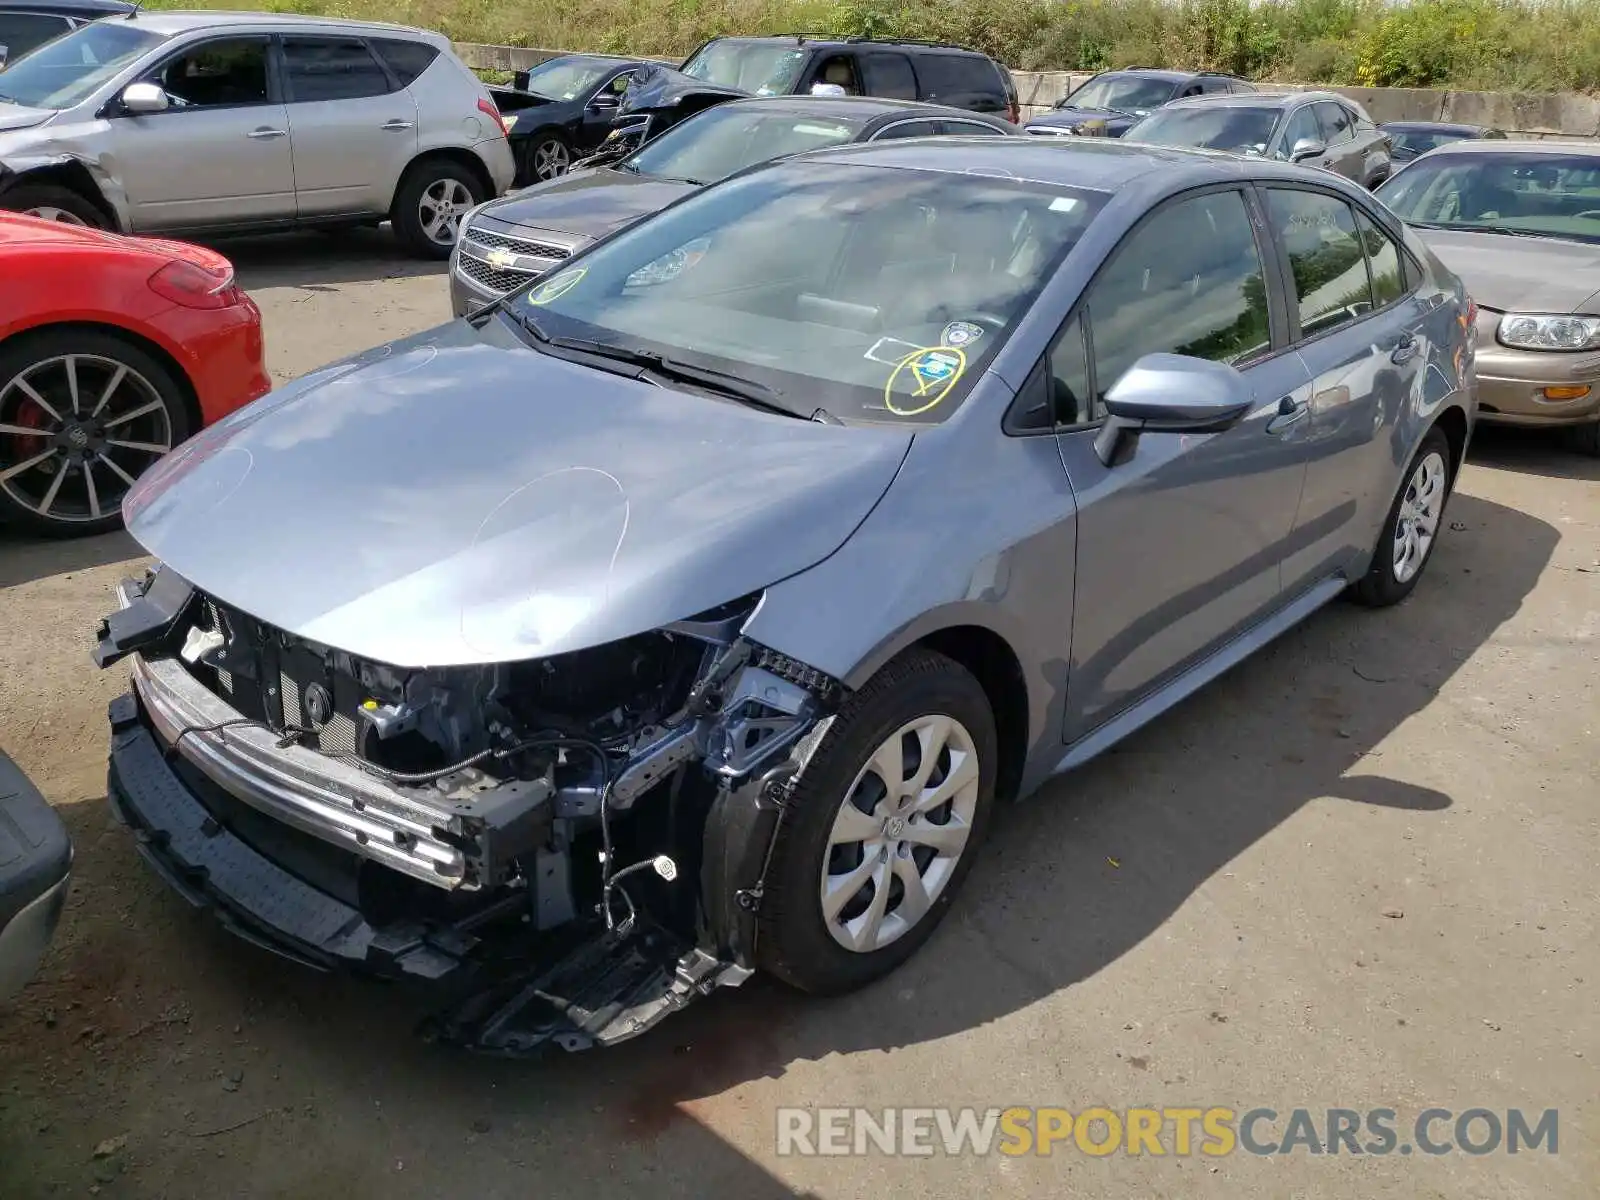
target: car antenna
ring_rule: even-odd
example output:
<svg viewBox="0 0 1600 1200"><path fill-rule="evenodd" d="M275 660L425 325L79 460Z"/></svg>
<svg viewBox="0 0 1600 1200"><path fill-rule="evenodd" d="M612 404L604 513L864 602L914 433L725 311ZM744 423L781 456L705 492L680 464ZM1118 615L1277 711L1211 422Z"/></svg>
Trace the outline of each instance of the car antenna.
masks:
<svg viewBox="0 0 1600 1200"><path fill-rule="evenodd" d="M126 19L131 20L135 19L139 14L142 8L143 0L133 0L132 8L126 13Z"/></svg>

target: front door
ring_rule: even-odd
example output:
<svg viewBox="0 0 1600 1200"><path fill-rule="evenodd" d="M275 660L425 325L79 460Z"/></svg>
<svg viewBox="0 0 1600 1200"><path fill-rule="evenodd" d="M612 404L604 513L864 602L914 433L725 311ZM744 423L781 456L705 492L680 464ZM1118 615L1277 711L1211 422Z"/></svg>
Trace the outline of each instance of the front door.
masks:
<svg viewBox="0 0 1600 1200"><path fill-rule="evenodd" d="M1337 572L1355 570L1372 549L1370 539L1382 515L1371 511L1374 504L1388 505L1395 469L1385 437L1404 406L1418 400L1428 357L1421 330L1426 314L1414 291L1408 287L1399 249L1385 231L1337 194L1302 188L1274 186L1265 190L1267 215L1289 273L1286 289L1297 310L1292 315L1293 336L1312 383L1302 444L1308 465L1292 549L1284 563L1284 586L1292 595Z"/></svg>
<svg viewBox="0 0 1600 1200"><path fill-rule="evenodd" d="M298 213L301 217L387 213L400 177L418 149L417 107L408 90L396 86L365 44L354 38L293 36L282 41L288 119L291 136Z"/></svg>
<svg viewBox="0 0 1600 1200"><path fill-rule="evenodd" d="M1171 202L1131 232L1090 287L1085 306L1059 339L1050 359L1058 397L1090 396L1081 428L1059 434L1061 453L1078 505L1076 582L1065 737L1073 742L1144 697L1269 613L1280 600L1279 576L1305 472L1293 425L1280 422L1284 407L1303 402L1309 387L1301 360L1289 350L1275 353L1260 227L1241 192L1229 188ZM1214 434L1141 434L1131 459L1108 468L1093 449L1104 394L1139 357L1159 351L1233 363L1251 384L1257 401L1237 426Z"/></svg>
<svg viewBox="0 0 1600 1200"><path fill-rule="evenodd" d="M1352 113L1342 105L1334 102L1322 102L1314 106L1322 131L1322 135L1328 147L1327 164L1328 168L1357 182L1364 182L1365 158L1364 146L1356 137L1354 117Z"/></svg>
<svg viewBox="0 0 1600 1200"><path fill-rule="evenodd" d="M223 226L294 217L293 169L286 111L276 94L268 67L270 39L264 35L212 39L187 45L142 78L165 89L171 107L159 113L114 115L109 122L110 137L126 190L134 232Z"/></svg>

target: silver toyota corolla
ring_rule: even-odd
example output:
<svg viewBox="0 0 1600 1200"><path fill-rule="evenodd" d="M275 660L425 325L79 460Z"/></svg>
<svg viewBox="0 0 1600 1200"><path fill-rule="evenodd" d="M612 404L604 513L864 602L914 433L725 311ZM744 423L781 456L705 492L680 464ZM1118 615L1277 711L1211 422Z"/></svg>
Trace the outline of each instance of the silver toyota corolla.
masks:
<svg viewBox="0 0 1600 1200"><path fill-rule="evenodd" d="M416 254L448 257L464 212L508 188L515 171L503 121L486 88L457 58L443 35L403 27L270 13L137 13L93 22L38 48L0 71L0 208L126 232L207 234L392 221L397 234Z"/></svg>
<svg viewBox="0 0 1600 1200"><path fill-rule="evenodd" d="M182 891L255 940L303 961L473 982L471 997L438 1017L441 1036L503 1053L616 1041L758 967L815 993L854 989L903 963L931 934L979 852L994 803L1086 761L1341 594L1388 606L1418 586L1472 428L1473 321L1460 283L1388 212L1347 180L1282 164L1084 139L944 138L818 151L733 176L579 253L535 286L472 317L320 370L224 420L151 469L124 505L131 534L165 565L126 586L99 636L98 661L132 657L133 692L112 705L111 798L153 862Z"/></svg>

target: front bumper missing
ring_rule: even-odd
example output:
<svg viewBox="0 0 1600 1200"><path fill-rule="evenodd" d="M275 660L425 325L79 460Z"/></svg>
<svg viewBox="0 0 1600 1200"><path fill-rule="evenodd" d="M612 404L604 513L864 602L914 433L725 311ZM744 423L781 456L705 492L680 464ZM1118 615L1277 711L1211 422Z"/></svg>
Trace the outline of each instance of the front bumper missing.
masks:
<svg viewBox="0 0 1600 1200"><path fill-rule="evenodd" d="M723 961L642 917L628 932L608 932L596 917L541 935L516 922L509 934L495 926L411 921L376 927L354 906L314 886L260 853L215 816L170 764L151 728L151 714L132 693L112 702L108 793L114 813L135 835L139 852L168 884L194 906L210 909L228 931L266 950L317 970L347 968L383 977L414 980L437 989L438 1010L419 1030L423 1037L482 1053L526 1058L556 1048L573 1051L626 1041L718 986L736 986L751 974L748 968Z"/></svg>

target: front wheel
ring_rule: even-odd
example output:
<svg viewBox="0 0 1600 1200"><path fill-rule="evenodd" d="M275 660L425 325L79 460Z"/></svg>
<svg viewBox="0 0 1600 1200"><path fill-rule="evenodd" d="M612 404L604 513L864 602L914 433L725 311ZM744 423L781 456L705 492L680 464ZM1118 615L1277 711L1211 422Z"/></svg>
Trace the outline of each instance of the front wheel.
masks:
<svg viewBox="0 0 1600 1200"><path fill-rule="evenodd" d="M62 330L23 335L0 347L0 519L37 534L62 538L101 533L120 527L122 500L139 475L189 434L187 411L179 383L165 366L134 344L105 333Z"/></svg>
<svg viewBox="0 0 1600 1200"><path fill-rule="evenodd" d="M758 917L757 956L760 965L792 985L815 994L839 994L864 986L902 964L927 940L947 910L981 846L993 802L998 742L992 712L982 687L966 669L943 655L918 649L891 662L845 705L802 773L787 805L774 847Z"/></svg>
<svg viewBox="0 0 1600 1200"><path fill-rule="evenodd" d="M393 226L400 239L411 252L422 258L447 259L456 245L462 220L467 212L487 198L484 187L473 171L459 163L444 158L418 163L408 171L396 193L392 214Z"/></svg>
<svg viewBox="0 0 1600 1200"><path fill-rule="evenodd" d="M572 151L565 139L556 133L538 134L529 142L524 155L523 174L527 183L531 184L543 182L560 177L568 172L572 165Z"/></svg>
<svg viewBox="0 0 1600 1200"><path fill-rule="evenodd" d="M46 220L99 229L110 228L105 216L95 205L74 190L52 184L23 183L0 196L0 208Z"/></svg>
<svg viewBox="0 0 1600 1200"><path fill-rule="evenodd" d="M1368 573L1351 588L1352 598L1371 607L1390 606L1404 599L1415 587L1432 553L1451 485L1449 440L1436 428L1429 431L1408 468L1382 530Z"/></svg>

